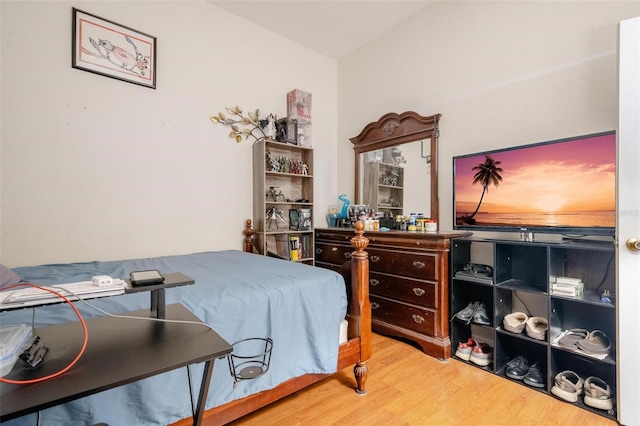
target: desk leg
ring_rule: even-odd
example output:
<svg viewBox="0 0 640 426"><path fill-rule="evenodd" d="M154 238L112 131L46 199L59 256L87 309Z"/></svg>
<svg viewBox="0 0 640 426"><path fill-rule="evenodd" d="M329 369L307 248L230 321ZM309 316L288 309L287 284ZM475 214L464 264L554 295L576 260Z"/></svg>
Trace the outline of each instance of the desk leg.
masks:
<svg viewBox="0 0 640 426"><path fill-rule="evenodd" d="M199 398L194 419L194 425L201 425L205 408L205 404L211 380L214 363L214 358L205 362L203 377L201 385Z"/></svg>

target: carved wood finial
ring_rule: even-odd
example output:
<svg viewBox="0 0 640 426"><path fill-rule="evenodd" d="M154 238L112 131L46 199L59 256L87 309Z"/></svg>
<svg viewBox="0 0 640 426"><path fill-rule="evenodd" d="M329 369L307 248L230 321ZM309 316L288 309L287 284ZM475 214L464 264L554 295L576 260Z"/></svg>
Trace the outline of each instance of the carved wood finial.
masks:
<svg viewBox="0 0 640 426"><path fill-rule="evenodd" d="M386 136L391 136L400 125L400 123L396 122L390 122L383 125L382 130L388 135Z"/></svg>
<svg viewBox="0 0 640 426"><path fill-rule="evenodd" d="M356 253L351 256L356 255L365 256L362 258L366 260L367 254L364 250L369 244L369 239L364 236L364 225L361 221L357 221L355 225L356 230L355 232L356 236L351 239L351 245L356 249Z"/></svg>
<svg viewBox="0 0 640 426"><path fill-rule="evenodd" d="M245 224L245 228L243 231L244 236L245 234L244 245L244 251L247 252L253 252L253 236L255 232L252 227L252 221L251 219L247 219Z"/></svg>

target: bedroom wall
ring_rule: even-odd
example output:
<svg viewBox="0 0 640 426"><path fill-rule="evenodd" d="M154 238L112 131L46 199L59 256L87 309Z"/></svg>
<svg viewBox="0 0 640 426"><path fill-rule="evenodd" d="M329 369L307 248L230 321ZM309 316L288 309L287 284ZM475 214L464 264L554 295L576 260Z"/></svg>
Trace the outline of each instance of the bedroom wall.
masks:
<svg viewBox="0 0 640 426"><path fill-rule="evenodd" d="M0 2L1 28L1 115L0 262L10 267L34 264L130 258L224 249L241 249L243 221L252 216L252 189L251 142L236 143L227 137L229 129L212 124L208 118L230 104L286 116L286 93L295 87L313 93L314 144L316 164L323 165L315 170L317 212L326 212L326 205L336 197L337 69L336 62L202 1L4 1ZM146 88L71 68L72 7L135 29L157 37L157 90Z"/></svg>
<svg viewBox="0 0 640 426"><path fill-rule="evenodd" d="M440 230L452 229L452 156L614 129L617 124L617 82L616 65L617 25L620 20L640 15L640 3L636 1L560 2L447 1L433 3L416 15L380 38L341 60L338 65L339 121L339 171L338 191L353 195L353 151L349 138L357 135L366 124L386 113L413 110L424 115L442 113L439 168Z"/></svg>

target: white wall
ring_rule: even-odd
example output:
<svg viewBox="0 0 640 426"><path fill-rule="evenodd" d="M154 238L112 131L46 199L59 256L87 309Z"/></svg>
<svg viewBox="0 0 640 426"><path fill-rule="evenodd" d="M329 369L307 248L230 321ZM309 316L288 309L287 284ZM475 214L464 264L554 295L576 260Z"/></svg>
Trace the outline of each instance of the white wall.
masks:
<svg viewBox="0 0 640 426"><path fill-rule="evenodd" d="M9 267L43 263L119 259L241 247L244 219L252 217L252 189L251 142L236 143L227 137L228 129L211 123L208 118L230 104L286 116L286 93L295 87L313 93L313 135L316 163L316 202L323 217L329 200L334 203L336 182L337 86L337 66L336 62L200 0L196 1L0 1L1 29L1 124L0 261ZM138 30L157 37L157 91L71 68L72 7Z"/></svg>
<svg viewBox="0 0 640 426"><path fill-rule="evenodd" d="M592 2L488 1L478 2L436 2L374 42L338 62L339 121L338 136L340 175L338 191L353 195L353 150L349 138L358 134L365 125L386 113L413 110L423 115L442 113L439 167L440 229L449 231L452 226L452 156L498 148L615 129L617 124L616 56L617 24L622 19L640 15L640 1L610 1Z"/></svg>

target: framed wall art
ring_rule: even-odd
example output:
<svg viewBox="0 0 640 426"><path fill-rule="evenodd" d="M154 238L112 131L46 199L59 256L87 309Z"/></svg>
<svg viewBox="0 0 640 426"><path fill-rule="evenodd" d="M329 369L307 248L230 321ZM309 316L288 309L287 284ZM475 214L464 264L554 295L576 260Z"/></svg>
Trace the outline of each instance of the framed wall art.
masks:
<svg viewBox="0 0 640 426"><path fill-rule="evenodd" d="M73 8L72 67L124 81L155 89L156 85L156 38L147 34Z"/></svg>

